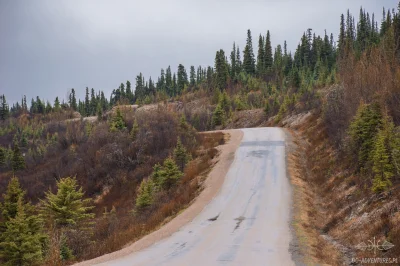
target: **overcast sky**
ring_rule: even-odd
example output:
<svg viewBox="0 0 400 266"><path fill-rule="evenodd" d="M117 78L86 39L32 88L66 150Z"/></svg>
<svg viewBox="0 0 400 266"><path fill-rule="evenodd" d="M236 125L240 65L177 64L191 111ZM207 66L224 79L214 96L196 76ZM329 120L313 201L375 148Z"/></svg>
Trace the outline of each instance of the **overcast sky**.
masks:
<svg viewBox="0 0 400 266"><path fill-rule="evenodd" d="M83 97L85 87L104 90L108 98L112 90L127 80L134 82L135 76L141 71L147 78L151 76L156 79L162 69L170 65L174 72L181 62L188 70L191 65L213 65L215 52L222 48L229 54L234 40L243 51L247 28L252 30L254 52L257 52L259 34L265 34L270 29L273 47L287 39L288 48L293 51L297 45L303 32L308 28L312 28L317 34L323 34L325 29L337 39L341 12L345 13L348 8L357 18L361 4L370 13L375 12L376 17L380 23L383 6L390 8L397 7L398 0L337 0L333 1L265 0L252 1L238 0L233 1L211 0L192 1L186 0L148 0L144 1L116 0L110 1L96 0L88 1L68 0L63 1L45 0L0 0L0 94L5 94L9 102L20 101L22 95L26 95L29 101L38 95L43 99L53 102L56 95L65 98L69 88L75 88L79 97Z"/></svg>

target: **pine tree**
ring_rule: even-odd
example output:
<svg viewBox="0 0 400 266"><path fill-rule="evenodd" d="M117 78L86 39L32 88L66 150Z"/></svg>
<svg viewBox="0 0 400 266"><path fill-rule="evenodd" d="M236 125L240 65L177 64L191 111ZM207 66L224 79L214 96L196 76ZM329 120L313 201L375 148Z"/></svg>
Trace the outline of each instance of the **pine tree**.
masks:
<svg viewBox="0 0 400 266"><path fill-rule="evenodd" d="M257 73L260 77L261 76L264 74L265 70L265 50L263 37L262 37L260 33L259 40L259 45L257 59Z"/></svg>
<svg viewBox="0 0 400 266"><path fill-rule="evenodd" d="M91 204L91 199L83 199L84 193L81 186L79 189L76 178L67 177L60 179L57 183L57 192L55 195L50 191L46 192L46 200L41 200L43 213L47 217L53 219L58 227L77 226L80 228L87 228L91 224L90 220L94 218L94 214L90 211L94 208Z"/></svg>
<svg viewBox="0 0 400 266"><path fill-rule="evenodd" d="M33 230L30 225L33 223L39 223L39 218L36 216L28 216L21 197L17 202L15 217L10 218L9 220L5 222L5 231L2 232L0 246L0 256L4 261L6 265L16 265L20 266L25 265L39 265L43 258L42 245L42 241L43 235L40 233Z"/></svg>
<svg viewBox="0 0 400 266"><path fill-rule="evenodd" d="M11 160L12 164L12 168L14 172L25 168L25 161L23 155L22 155L19 147L17 138L15 136L14 140L12 156Z"/></svg>
<svg viewBox="0 0 400 266"><path fill-rule="evenodd" d="M162 188L167 189L171 188L171 187L177 183L179 179L183 176L183 174L179 169L174 160L170 157L164 161L162 169L160 172L160 184Z"/></svg>
<svg viewBox="0 0 400 266"><path fill-rule="evenodd" d="M183 172L186 165L189 161L190 160L190 156L187 152L186 148L183 145L180 139L181 138L178 138L176 147L174 150L174 158L180 170L181 171Z"/></svg>
<svg viewBox="0 0 400 266"><path fill-rule="evenodd" d="M272 48L271 44L270 33L268 29L265 41L265 48L264 55L265 57L264 62L264 66L266 71L271 71L272 65L273 67L273 59Z"/></svg>
<svg viewBox="0 0 400 266"><path fill-rule="evenodd" d="M252 75L255 74L255 61L252 43L252 39L251 32L249 29L247 32L247 36L246 45L244 51L243 67L245 72Z"/></svg>

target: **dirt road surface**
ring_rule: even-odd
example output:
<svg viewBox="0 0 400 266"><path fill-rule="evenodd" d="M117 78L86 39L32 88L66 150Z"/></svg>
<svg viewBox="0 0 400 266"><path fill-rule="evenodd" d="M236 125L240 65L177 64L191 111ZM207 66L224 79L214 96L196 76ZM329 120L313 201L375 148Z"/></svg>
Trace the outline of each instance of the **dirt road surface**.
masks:
<svg viewBox="0 0 400 266"><path fill-rule="evenodd" d="M121 256L114 256L99 264L94 260L90 265L114 266L165 265L285 265L294 265L289 249L289 244L292 238L290 226L291 190L289 179L286 175L285 144L285 134L280 128L255 128L241 130L244 134L226 176L222 170L219 180L224 180L221 188L207 205L201 210L197 216L169 236L144 249Z"/></svg>

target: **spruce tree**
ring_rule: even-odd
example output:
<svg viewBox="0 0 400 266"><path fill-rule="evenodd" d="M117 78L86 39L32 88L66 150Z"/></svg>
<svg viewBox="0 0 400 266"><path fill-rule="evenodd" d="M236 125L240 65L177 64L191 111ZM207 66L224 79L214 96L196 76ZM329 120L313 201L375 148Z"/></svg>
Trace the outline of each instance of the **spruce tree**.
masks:
<svg viewBox="0 0 400 266"><path fill-rule="evenodd" d="M5 166L6 162L6 150L2 147L0 145L0 168L4 166Z"/></svg>
<svg viewBox="0 0 400 266"><path fill-rule="evenodd" d="M13 146L12 159L11 157L12 168L14 172L25 168L25 161L23 156L21 153L19 146L18 141L16 137L14 137L14 142Z"/></svg>
<svg viewBox="0 0 400 266"><path fill-rule="evenodd" d="M97 105L97 101L95 96L95 92L93 88L91 90L90 108L90 115L92 116L96 115Z"/></svg>
<svg viewBox="0 0 400 266"><path fill-rule="evenodd" d="M154 184L152 180L153 179L143 179L139 187L137 194L136 202L135 204L137 209L142 210L147 207L151 205L153 201L154 188Z"/></svg>
<svg viewBox="0 0 400 266"><path fill-rule="evenodd" d="M89 90L87 86L86 88L85 100L84 104L85 108L84 107L85 115L86 117L90 116L90 105L89 94Z"/></svg>
<svg viewBox="0 0 400 266"><path fill-rule="evenodd" d="M195 68L196 67L192 66L190 68L190 86L193 87L196 85L196 73Z"/></svg>
<svg viewBox="0 0 400 266"><path fill-rule="evenodd" d="M173 91L172 86L173 86L172 81L172 75L170 66L169 65L166 71L166 76L165 80L166 84L165 83L166 87L166 91L169 96L172 96L173 95Z"/></svg>
<svg viewBox="0 0 400 266"><path fill-rule="evenodd" d="M225 53L222 49L219 51L217 51L215 59L215 70L216 78L215 82L218 90L222 91L226 88L227 84L228 75L229 75L225 57Z"/></svg>
<svg viewBox="0 0 400 266"><path fill-rule="evenodd" d="M236 45L234 41L233 46L233 48L230 54L230 61L231 67L230 76L233 81L236 77L236 72L237 68L236 63Z"/></svg>
<svg viewBox="0 0 400 266"><path fill-rule="evenodd" d="M71 108L75 111L77 111L78 107L77 106L76 94L74 88L71 89L70 99L70 103L69 103Z"/></svg>
<svg viewBox="0 0 400 266"><path fill-rule="evenodd" d="M153 171L151 177L153 183L156 190L161 188L161 174L162 166L158 163L153 166Z"/></svg>
<svg viewBox="0 0 400 266"><path fill-rule="evenodd" d="M121 130L127 127L126 126L126 125L120 110L121 109L117 108L116 113L112 120L110 124L110 130L113 131Z"/></svg>
<svg viewBox="0 0 400 266"><path fill-rule="evenodd" d="M126 97L129 101L129 103L132 103L133 97L133 93L131 87L131 83L128 79L126 82Z"/></svg>
<svg viewBox="0 0 400 266"><path fill-rule="evenodd" d="M144 79L142 73L140 73L136 78L135 98L136 100L137 101L142 101L144 99L145 95L145 85L143 79Z"/></svg>
<svg viewBox="0 0 400 266"><path fill-rule="evenodd" d="M224 122L225 113L223 109L219 103L213 113L212 120L212 124L215 126L222 125Z"/></svg>
<svg viewBox="0 0 400 266"><path fill-rule="evenodd" d="M18 201L23 199L25 194L20 185L18 178L14 176L15 177L12 177L8 184L7 189L5 194L3 194L3 198L4 202L0 206L0 213L3 221L5 222L10 220L11 219L16 217L18 206Z"/></svg>
<svg viewBox="0 0 400 266"><path fill-rule="evenodd" d="M265 50L263 37L262 37L260 33L259 40L259 44L257 59L257 73L260 77L261 76L264 74L265 70Z"/></svg>
<svg viewBox="0 0 400 266"><path fill-rule="evenodd" d="M32 215L28 217L21 197L17 202L15 217L11 218L5 222L5 231L1 233L0 252L0 256L4 261L6 265L14 265L18 266L27 265L39 265L43 259L42 244L43 235L39 232L33 231L30 225L39 223L39 217Z"/></svg>
<svg viewBox="0 0 400 266"><path fill-rule="evenodd" d="M0 96L0 119L3 120L7 119L9 114L9 107L6 101L6 99L4 95L5 94L1 95Z"/></svg>
<svg viewBox="0 0 400 266"><path fill-rule="evenodd" d="M174 160L170 157L164 161L162 169L160 172L160 184L162 188L167 189L168 189L175 185L180 179L183 175L183 174L179 169Z"/></svg>
<svg viewBox="0 0 400 266"><path fill-rule="evenodd" d="M248 74L252 75L255 74L255 61L252 43L252 38L250 28L247 32L247 36L246 45L244 51L243 67L245 72Z"/></svg>
<svg viewBox="0 0 400 266"><path fill-rule="evenodd" d="M179 64L178 68L177 77L177 93L179 94L183 91L185 87L188 83L188 81L187 74L185 68L182 64Z"/></svg>
<svg viewBox="0 0 400 266"><path fill-rule="evenodd" d="M132 129L131 130L130 135L132 140L135 141L137 137L137 135L139 132L139 126L137 122L137 119L135 119L133 125Z"/></svg>
<svg viewBox="0 0 400 266"><path fill-rule="evenodd" d="M237 47L236 54L236 60L235 65L236 63L236 68L235 73L237 77L241 72L242 70L242 64L240 55L240 51L239 47Z"/></svg>
<svg viewBox="0 0 400 266"><path fill-rule="evenodd" d="M372 191L376 192L380 192L388 188L392 184L391 179L394 175L394 171L393 166L390 162L390 154L387 148L387 141L385 131L380 129L377 135L373 152L373 168L372 168L374 175Z"/></svg>
<svg viewBox="0 0 400 266"><path fill-rule="evenodd" d="M267 72L271 71L273 64L273 56L272 52L271 39L269 30L268 29L265 41L265 46L264 57L265 55L264 64L265 69Z"/></svg>
<svg viewBox="0 0 400 266"><path fill-rule="evenodd" d="M176 148L175 146L174 153L174 158L180 170L181 171L183 172L186 165L189 161L190 159L190 155L188 154L186 149L179 138L178 137Z"/></svg>
<svg viewBox="0 0 400 266"><path fill-rule="evenodd" d="M46 217L50 218L55 222L58 227L76 226L79 228L87 228L91 223L91 219L95 217L92 211L93 207L90 198L84 199L84 194L82 187L78 187L76 178L67 177L60 179L57 183L57 192L55 194L50 191L46 192L46 200L41 200L43 213Z"/></svg>
<svg viewBox="0 0 400 266"><path fill-rule="evenodd" d="M54 108L56 112L60 111L61 108L59 99L57 96L54 102Z"/></svg>

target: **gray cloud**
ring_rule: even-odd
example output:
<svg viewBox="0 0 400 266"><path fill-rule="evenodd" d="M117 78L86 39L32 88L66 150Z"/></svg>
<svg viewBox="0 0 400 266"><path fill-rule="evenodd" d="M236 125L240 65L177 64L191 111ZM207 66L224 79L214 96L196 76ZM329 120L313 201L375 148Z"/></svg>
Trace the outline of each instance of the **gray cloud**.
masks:
<svg viewBox="0 0 400 266"><path fill-rule="evenodd" d="M28 1L16 0L10 1L0 0L0 93L4 93L11 102L19 101L22 95L26 94L29 99L37 95L52 102L57 95L65 98L68 89L75 88L78 92L78 96L82 97L86 86L104 90L107 96L121 82L128 80L134 81L136 75L141 71L147 79L151 75L155 80L161 69L170 65L174 70L180 62L188 68L192 65L213 65L216 50L223 48L228 54L235 40L243 49L248 27L252 30L255 53L257 49L258 35L270 30L274 46L287 40L289 49L294 51L302 34L307 28L311 28L318 34L323 34L324 30L334 33L335 39L338 34L340 14L346 12L348 7L357 17L361 5L370 13L374 12L380 21L383 6L393 8L397 6L396 0L313 1L217 1L213 0L193 1L177 0L163 1L159 0L135 1L122 0L116 1L93 0L81 1L54 1L48 0Z"/></svg>

